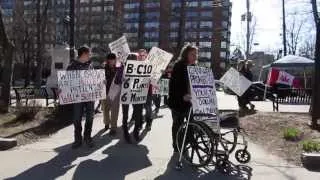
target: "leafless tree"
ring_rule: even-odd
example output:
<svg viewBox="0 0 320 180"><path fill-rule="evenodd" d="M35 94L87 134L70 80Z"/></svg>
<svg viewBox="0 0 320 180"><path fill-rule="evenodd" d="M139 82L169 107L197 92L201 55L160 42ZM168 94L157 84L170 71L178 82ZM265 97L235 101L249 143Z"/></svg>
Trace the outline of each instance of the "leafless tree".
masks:
<svg viewBox="0 0 320 180"><path fill-rule="evenodd" d="M256 28L257 24L256 18L252 17L252 20L250 24L249 37L249 55L251 54L255 39L256 32ZM245 52L246 50L246 30L242 30L244 31L241 31L241 36L238 41L239 41L240 47L241 50Z"/></svg>
<svg viewBox="0 0 320 180"><path fill-rule="evenodd" d="M12 71L13 57L14 49L14 45L10 40L6 31L2 16L2 9L0 5L0 45L4 59L4 65L1 77L1 81L2 85L0 98L1 102L0 104L2 113L3 112L8 112L10 99L10 91L11 85L10 87L11 81Z"/></svg>
<svg viewBox="0 0 320 180"><path fill-rule="evenodd" d="M305 40L300 45L299 51L299 55L310 59L314 59L315 51L315 37L311 36L311 37Z"/></svg>
<svg viewBox="0 0 320 180"><path fill-rule="evenodd" d="M287 40L287 45L289 52L289 54L296 55L298 46L301 39L301 30L303 29L305 20L298 20L296 15L295 13L292 17L291 22L287 22L287 24L286 35L288 39Z"/></svg>

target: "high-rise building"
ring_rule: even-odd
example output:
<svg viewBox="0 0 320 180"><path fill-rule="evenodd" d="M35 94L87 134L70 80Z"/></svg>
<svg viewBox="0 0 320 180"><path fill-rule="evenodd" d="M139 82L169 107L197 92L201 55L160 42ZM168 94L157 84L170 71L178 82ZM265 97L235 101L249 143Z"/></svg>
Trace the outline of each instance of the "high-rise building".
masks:
<svg viewBox="0 0 320 180"><path fill-rule="evenodd" d="M149 49L153 46L157 46L173 53L177 56L182 46L187 42L192 43L199 47L199 62L204 65L213 68L217 77L222 74L221 70L225 67L229 54L231 18L231 5L230 0L124 0L75 0L75 43L76 47L86 44L95 49L106 51L110 42L118 38L123 34L127 36L131 50L133 51L143 48ZM56 44L67 43L69 36L69 25L70 21L69 10L69 0L56 0L51 2L48 9L46 30L45 37L46 47L49 48ZM36 22L36 1L32 0L23 0L25 23L31 24ZM41 13L43 13L45 8L45 1L41 1ZM33 28L36 33L36 27L35 25L28 28ZM4 0L8 4L14 1ZM10 14L10 8L7 8L7 13ZM5 7L11 7L14 5L8 5Z"/></svg>
<svg viewBox="0 0 320 180"><path fill-rule="evenodd" d="M168 51L173 52L176 56L184 43L191 43L199 47L199 62L204 65L213 68L216 76L221 76L222 72L229 56L231 18L231 4L229 0L220 1L212 0L211 1L205 0L125 0L123 6L124 32L128 39L131 49L134 50L141 48L150 48L153 46L157 46Z"/></svg>

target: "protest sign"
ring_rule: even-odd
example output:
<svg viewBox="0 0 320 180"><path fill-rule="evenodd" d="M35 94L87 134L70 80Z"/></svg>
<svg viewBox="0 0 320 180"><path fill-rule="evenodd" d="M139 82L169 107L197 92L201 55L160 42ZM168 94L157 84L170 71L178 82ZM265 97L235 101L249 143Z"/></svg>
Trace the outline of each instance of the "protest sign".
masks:
<svg viewBox="0 0 320 180"><path fill-rule="evenodd" d="M152 48L148 55L146 59L146 62L153 67L153 69L151 77L152 81L151 83L154 85L156 85L160 78L162 74L162 73L168 65L173 56L172 54L165 51L161 49L156 47L152 47Z"/></svg>
<svg viewBox="0 0 320 180"><path fill-rule="evenodd" d="M122 37L115 41L110 43L109 46L110 49L112 53L115 53L118 59L122 62L126 62L128 56L130 52L130 49L125 36L122 36Z"/></svg>
<svg viewBox="0 0 320 180"><path fill-rule="evenodd" d="M194 116L194 120L203 121L204 121L209 124L208 125L212 126L213 125L218 124L218 116L216 91L215 86L213 74L211 69L203 67L193 66L188 66L188 73L191 90L193 114Z"/></svg>
<svg viewBox="0 0 320 180"><path fill-rule="evenodd" d="M169 95L169 79L161 79L160 82L160 93L162 96L166 96Z"/></svg>
<svg viewBox="0 0 320 180"><path fill-rule="evenodd" d="M250 81L241 74L236 70L234 68L230 68L224 75L220 80L226 86L239 96L242 96L247 90L251 85L253 83Z"/></svg>
<svg viewBox="0 0 320 180"><path fill-rule="evenodd" d="M140 61L128 60L126 64L125 70L124 73L124 81L122 85L121 94L120 98L122 104L143 104L146 102L150 81L150 79L152 71L153 66L144 62L146 61Z"/></svg>
<svg viewBox="0 0 320 180"><path fill-rule="evenodd" d="M60 104L69 104L94 101L106 98L106 88L104 83L105 77L105 70L76 70L74 71L57 71L58 81L58 86L61 91L59 95L59 100Z"/></svg>

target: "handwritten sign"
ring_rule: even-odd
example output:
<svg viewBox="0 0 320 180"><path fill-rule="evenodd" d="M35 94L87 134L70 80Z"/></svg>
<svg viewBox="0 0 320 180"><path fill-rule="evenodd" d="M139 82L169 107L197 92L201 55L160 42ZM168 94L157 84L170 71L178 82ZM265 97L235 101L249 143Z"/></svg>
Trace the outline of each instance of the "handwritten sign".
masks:
<svg viewBox="0 0 320 180"><path fill-rule="evenodd" d="M235 93L239 96L242 96L247 90L251 85L253 83L250 81L242 75L236 70L234 68L230 68L224 75L220 80L223 83Z"/></svg>
<svg viewBox="0 0 320 180"><path fill-rule="evenodd" d="M217 112L218 112L217 107L217 101L215 85L214 81L214 77L211 69L203 67L192 66L188 66L188 73L191 90L193 114L194 114L194 119L197 120L206 121L208 124L213 123L211 124L216 124L218 123Z"/></svg>
<svg viewBox="0 0 320 180"><path fill-rule="evenodd" d="M165 51L161 49L156 47L152 47L145 61L153 67L152 76L151 74L152 81L150 82L154 85L156 85L160 78L162 74L162 73L168 65L173 56L172 54Z"/></svg>
<svg viewBox="0 0 320 180"><path fill-rule="evenodd" d="M58 86L61 91L59 96L59 100L60 104L69 104L94 101L106 98L106 87L104 83L105 77L105 70L77 70L75 71L57 71L58 81Z"/></svg>
<svg viewBox="0 0 320 180"><path fill-rule="evenodd" d="M122 62L126 62L128 56L130 52L130 49L125 36L122 36L122 37L115 41L110 43L109 46L110 49L112 53L115 53L118 59Z"/></svg>
<svg viewBox="0 0 320 180"><path fill-rule="evenodd" d="M146 102L147 98L148 91L150 83L150 79L152 71L153 66L144 62L146 61L142 61L128 60L126 64L124 77L124 81L122 85L121 94L121 103L124 104L143 104Z"/></svg>

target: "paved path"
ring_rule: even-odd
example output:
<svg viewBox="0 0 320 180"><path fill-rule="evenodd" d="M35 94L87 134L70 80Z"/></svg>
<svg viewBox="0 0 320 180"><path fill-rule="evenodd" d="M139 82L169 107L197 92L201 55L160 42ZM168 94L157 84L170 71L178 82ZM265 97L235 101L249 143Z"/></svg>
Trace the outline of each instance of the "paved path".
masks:
<svg viewBox="0 0 320 180"><path fill-rule="evenodd" d="M219 174L211 169L198 171L187 166L180 172L175 170L174 167L177 157L172 155L171 140L171 112L167 109L162 109L159 113L162 117L155 120L152 131L146 135L142 142L136 145L128 145L122 141L120 128L118 137L113 139L101 130L103 127L101 114L95 117L93 132L94 138L97 144L95 148L91 149L84 147L77 150L71 150L71 144L73 140L73 127L71 126L64 128L49 138L43 139L36 143L18 147L12 150L0 152L0 179L44 180L59 179L67 180L71 179L80 180L96 179L111 180L150 180L154 179L158 180L193 179L210 180L214 179L225 180L234 180L239 178ZM252 160L249 166L253 168L253 175L251 179L256 180L320 180L320 173L310 172L302 168L290 165L283 161L279 158L271 155L260 147L252 143L249 143L249 150L252 155ZM237 162L233 158L232 162Z"/></svg>

